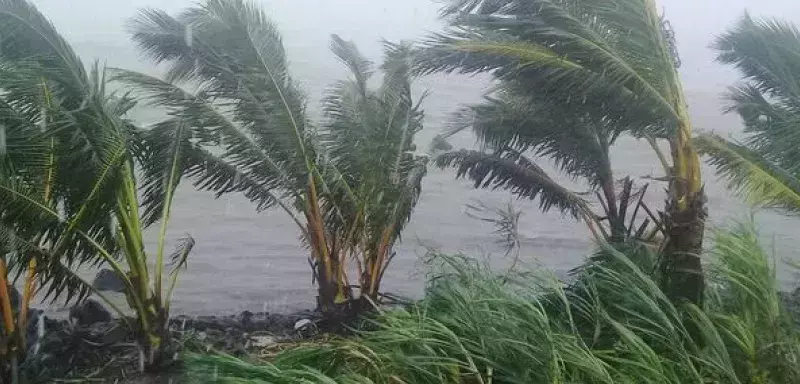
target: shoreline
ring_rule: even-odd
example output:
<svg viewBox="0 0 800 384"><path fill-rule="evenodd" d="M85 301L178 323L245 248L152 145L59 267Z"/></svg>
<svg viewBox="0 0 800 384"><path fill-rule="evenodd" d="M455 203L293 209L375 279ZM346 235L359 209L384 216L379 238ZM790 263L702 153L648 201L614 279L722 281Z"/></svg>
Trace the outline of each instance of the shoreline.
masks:
<svg viewBox="0 0 800 384"><path fill-rule="evenodd" d="M31 308L31 321L26 333L29 347L34 352L22 367L50 379L81 380L112 380L121 378L134 383L181 383L184 376L180 362L176 362L162 374L155 376L139 373L134 334L121 319L113 317L99 302L90 299L79 305L71 308L68 318L55 318L36 308ZM291 311L286 313L270 312L253 312L246 310L233 314L177 315L168 320L175 359L181 353L204 353L215 351L242 358L250 356L271 356L280 351L304 342L313 342L326 337L317 326L320 320L320 313L312 310ZM796 325L800 328L800 288L790 291L779 291L779 297Z"/></svg>

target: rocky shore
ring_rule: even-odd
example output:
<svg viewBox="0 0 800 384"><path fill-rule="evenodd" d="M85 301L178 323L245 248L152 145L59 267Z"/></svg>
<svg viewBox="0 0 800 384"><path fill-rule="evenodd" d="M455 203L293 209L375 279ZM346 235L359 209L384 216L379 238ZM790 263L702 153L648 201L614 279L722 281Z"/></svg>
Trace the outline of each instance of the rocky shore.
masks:
<svg viewBox="0 0 800 384"><path fill-rule="evenodd" d="M161 377L139 376L137 352L132 331L121 319L115 319L98 301L88 300L70 309L68 319L49 318L40 310L32 309L26 334L29 356L21 367L21 372L33 383L49 383L55 380L79 380L74 382L180 383L183 377L179 361ZM199 352L218 351L237 356L257 355L314 337L318 335L319 314L313 311L303 311L289 314L245 311L235 315L219 316L176 316L169 321L176 357L183 352ZM800 288L792 292L781 292L781 300L796 323L800 326Z"/></svg>
<svg viewBox="0 0 800 384"><path fill-rule="evenodd" d="M54 380L86 380L90 382L114 382L155 383L165 382L180 383L181 369L178 362L164 377L139 377L138 356L132 332L122 319L113 319L108 311L96 301L89 300L71 309L69 319L51 319L38 310L31 310L31 319L27 331L28 357L21 367L21 372L32 382L50 383ZM238 356L261 353L265 350L286 343L293 343L316 335L317 313L310 311L285 314L245 311L236 315L222 316L177 316L170 320L170 328L176 355L182 352L194 352L219 351Z"/></svg>

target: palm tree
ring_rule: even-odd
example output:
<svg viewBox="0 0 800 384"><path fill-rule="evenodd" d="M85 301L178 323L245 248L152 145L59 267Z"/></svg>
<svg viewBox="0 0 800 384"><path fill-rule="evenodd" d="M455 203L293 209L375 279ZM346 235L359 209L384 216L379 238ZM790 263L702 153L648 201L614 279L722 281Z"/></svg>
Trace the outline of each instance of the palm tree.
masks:
<svg viewBox="0 0 800 384"><path fill-rule="evenodd" d="M699 255L702 248L706 211L698 157L691 141L692 127L681 82L677 70L678 63L673 35L668 24L659 14L654 0L613 0L603 1L581 0L454 0L443 10L453 27L448 33L433 36L419 57L420 72L427 73L437 71L466 73L489 72L505 87L510 86L527 96L535 95L568 111L594 110L594 121L607 124L616 130L647 138L659 155L670 183L668 201L664 216L665 244L664 283L673 298L701 302L704 283ZM670 148L671 164L658 148L658 140L666 141ZM540 188L539 184L526 183L526 190Z"/></svg>
<svg viewBox="0 0 800 384"><path fill-rule="evenodd" d="M451 135L466 128L471 128L483 146L482 150L456 150L436 156L436 164L441 167L456 167L458 177L468 177L479 187L503 188L511 190L519 197L539 200L540 209L545 212L554 209L578 219L584 220L597 238L614 243L622 243L629 239L652 239L657 232L644 233L652 220L657 221L656 217L646 219L644 223L637 223L636 217L641 209L652 214L642 201L647 186L634 192L632 180L626 179L623 183L621 192L617 186L610 157L611 147L623 132L619 126L603 120L603 105L586 105L581 108L568 108L539 94L528 94L511 80L504 80L491 96L486 97L483 103L464 108L458 115L455 124L447 134ZM554 179L532 159L527 157L526 152L551 159L557 168L570 177L584 181L592 192L571 190ZM595 195L603 209L597 214L591 209L591 195ZM633 211L629 219L628 210L632 206Z"/></svg>
<svg viewBox="0 0 800 384"><path fill-rule="evenodd" d="M297 224L310 250L320 309L330 314L355 300L347 274L347 258L354 257L359 271L360 293L376 299L380 281L391 257L393 246L416 203L424 170L424 159L414 156L413 135L421 129L422 115L418 104L411 101L409 47L387 44L383 81L377 90L370 90L367 84L374 70L373 64L360 55L353 44L334 36L331 49L350 70L353 77L334 86L324 100L324 120L315 128L306 113L305 98L291 74L278 29L256 5L246 0L209 0L174 17L157 10L146 10L130 24L134 40L148 57L167 68L163 79L127 71L117 71L116 80L132 85L147 102L165 109L169 117L159 125L181 120L192 132L181 173L192 178L199 189L216 191L218 195L235 192L244 194L261 210L278 206Z"/></svg>
<svg viewBox="0 0 800 384"><path fill-rule="evenodd" d="M747 14L736 26L717 40L715 47L719 53L719 61L736 67L742 72L745 82L731 89L727 96L731 104L729 111L738 113L744 122L746 138L743 143L727 139L712 133L704 133L697 137L698 148L704 154L708 155L721 176L728 180L732 189L736 190L755 206L775 208L792 213L800 212L800 128L800 58L796 57L800 49L800 31L792 24L776 20L754 20Z"/></svg>
<svg viewBox="0 0 800 384"><path fill-rule="evenodd" d="M331 49L350 70L353 77L338 83L330 89L324 101L324 120L319 131L319 150L326 158L317 161L326 175L334 180L344 178L345 183L330 182L329 185L342 184L344 193L326 193L326 200L334 203L326 225L327 235L335 240L331 242L331 252L339 262L340 273L344 273L344 261L351 253L355 258L362 298L377 301L381 281L394 255L393 247L410 217L420 195L422 180L426 173L427 157L415 155L414 137L423 127L423 115L418 102L413 101L411 87L412 48L406 44L385 43L385 59L381 69L384 74L381 85L374 91L366 86L373 72L373 64L361 55L354 44L333 35ZM343 275L338 281L347 281Z"/></svg>
<svg viewBox="0 0 800 384"><path fill-rule="evenodd" d="M2 99L0 103L7 133L14 132L14 146L7 147L0 187L0 221L4 230L3 255L19 266L30 266L26 296L33 292L32 278L37 277L46 297L80 300L93 289L72 271L75 266L86 263L106 263L125 284L125 294L136 317L134 327L143 369L154 369L171 356L167 331L170 301L181 267L185 265L193 241L187 240L173 257L173 270L165 277L165 238L173 192L179 181L179 162L188 131L184 125L169 125L143 132L124 117L135 104L126 96L107 92L105 73L97 64L88 71L69 45L31 3L23 0L1 0L0 5L0 33L3 37L0 55L0 66L6 71L0 80ZM143 217L154 223L163 217L155 261L146 254L142 237L145 224ZM161 202L159 211L141 215L135 169L142 168L148 199ZM0 289L6 336L16 337L8 319L11 314ZM24 321L20 320L15 332L24 332ZM125 321L127 316L109 301ZM25 345L21 342L15 346L20 351ZM161 288L166 278L169 288Z"/></svg>
<svg viewBox="0 0 800 384"><path fill-rule="evenodd" d="M27 328L29 306L37 285L37 266L35 228L0 222L0 313L2 313L2 333L0 339L0 378L16 383L19 378L18 372L19 364L25 360L27 345L25 338ZM53 156L46 156L54 150L46 141L32 139L40 132L39 127L17 108L3 98L0 102L0 109L3 116L3 123L0 127L0 147L3 151L0 155L0 180L26 188L41 195L43 201L51 205L55 166ZM12 306L13 276L22 274L27 269L23 283L24 293L17 307ZM3 75L3 79L9 79L17 71L8 71L11 67L6 63Z"/></svg>

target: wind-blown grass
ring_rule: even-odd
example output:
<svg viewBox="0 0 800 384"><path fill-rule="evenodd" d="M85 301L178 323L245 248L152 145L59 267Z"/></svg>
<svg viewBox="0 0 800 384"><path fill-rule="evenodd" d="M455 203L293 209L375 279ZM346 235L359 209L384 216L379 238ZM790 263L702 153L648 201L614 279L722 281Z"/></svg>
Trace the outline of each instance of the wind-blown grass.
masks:
<svg viewBox="0 0 800 384"><path fill-rule="evenodd" d="M188 362L192 373L208 382L249 383L303 383L316 382L357 383L790 383L800 376L800 340L780 304L772 260L760 246L753 226L741 225L717 235L709 275L708 296L703 308L690 304L673 304L650 275L618 250L607 249L582 270L575 284L565 288L555 278L533 273L497 277L484 268L460 257L441 256L445 266L430 282L425 299L411 309L386 312L376 317L374 330L361 333L355 339L339 340L316 347L305 347L284 352L268 364L254 366L225 356L192 356Z"/></svg>

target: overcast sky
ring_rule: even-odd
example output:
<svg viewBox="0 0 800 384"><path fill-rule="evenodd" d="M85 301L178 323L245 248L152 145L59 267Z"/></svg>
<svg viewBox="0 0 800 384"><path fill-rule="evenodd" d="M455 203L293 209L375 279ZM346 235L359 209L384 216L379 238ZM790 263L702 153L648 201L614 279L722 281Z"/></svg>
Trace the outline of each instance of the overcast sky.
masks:
<svg viewBox="0 0 800 384"><path fill-rule="evenodd" d="M329 35L335 33L356 41L365 53L376 58L380 51L379 38L392 40L411 39L424 36L426 32L440 28L437 18L438 5L432 0L261 0L271 16L281 26L292 60L313 60L315 56L328 57L327 50ZM747 10L756 16L781 17L800 23L800 0L659 0L677 33L687 87L696 90L715 90L735 80L735 76L729 71L713 63L713 53L707 47L713 39ZM157 7L174 13L194 1L188 0L33 0L40 10L48 16L68 39L81 49L91 45L129 47L123 24L141 7ZM109 57L110 64L124 65L119 57ZM90 54L99 55L103 54L91 50Z"/></svg>

